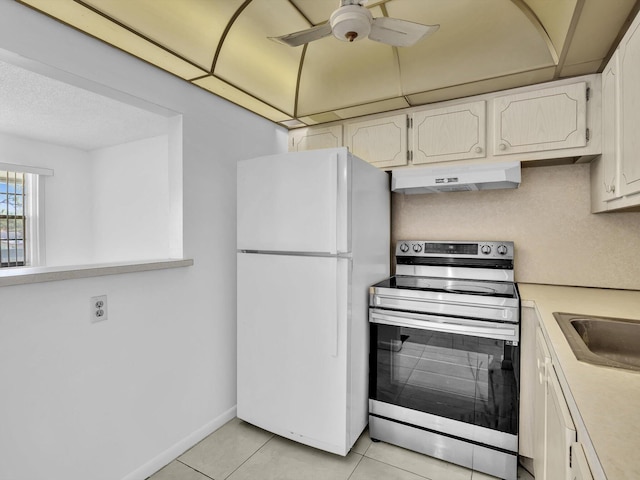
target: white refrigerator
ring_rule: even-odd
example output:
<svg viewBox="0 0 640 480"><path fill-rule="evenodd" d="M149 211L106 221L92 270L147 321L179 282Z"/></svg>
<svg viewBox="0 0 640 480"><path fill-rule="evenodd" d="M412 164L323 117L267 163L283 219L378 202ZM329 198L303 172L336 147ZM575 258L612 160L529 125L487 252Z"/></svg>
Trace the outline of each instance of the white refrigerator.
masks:
<svg viewBox="0 0 640 480"><path fill-rule="evenodd" d="M282 154L241 161L237 164L237 417L276 434L332 453L346 455L366 426L368 413L368 287L389 276L390 197L388 174L349 154L345 147L322 150Z"/></svg>

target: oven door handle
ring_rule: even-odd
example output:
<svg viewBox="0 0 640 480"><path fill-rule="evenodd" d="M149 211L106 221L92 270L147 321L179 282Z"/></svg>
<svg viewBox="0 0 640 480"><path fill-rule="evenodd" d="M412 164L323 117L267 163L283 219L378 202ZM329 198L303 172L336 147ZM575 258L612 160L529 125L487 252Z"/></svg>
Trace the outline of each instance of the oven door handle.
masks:
<svg viewBox="0 0 640 480"><path fill-rule="evenodd" d="M500 338L511 339L516 342L518 341L518 332L516 326L497 325L492 323L487 326L474 325L459 323L453 323L450 319L444 320L434 320L426 316L418 315L414 315L417 319L401 317L370 311L370 320L371 323L427 330L433 330L448 333L455 333L470 334L476 336L485 336L493 338L498 337Z"/></svg>

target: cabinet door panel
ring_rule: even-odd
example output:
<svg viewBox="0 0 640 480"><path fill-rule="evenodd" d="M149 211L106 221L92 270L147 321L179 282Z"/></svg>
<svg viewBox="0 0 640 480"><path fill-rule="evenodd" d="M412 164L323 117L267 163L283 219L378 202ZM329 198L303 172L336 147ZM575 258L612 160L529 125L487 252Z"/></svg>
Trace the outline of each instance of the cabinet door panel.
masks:
<svg viewBox="0 0 640 480"><path fill-rule="evenodd" d="M575 427L554 369L550 368L548 374L547 416L546 467L546 480L570 480L570 446L577 441Z"/></svg>
<svg viewBox="0 0 640 480"><path fill-rule="evenodd" d="M620 91L619 84L619 78L618 51L616 51L602 75L602 140L603 144L601 160L602 175L599 187L603 200L609 200L619 196L619 188L617 184L620 151L619 144L619 95Z"/></svg>
<svg viewBox="0 0 640 480"><path fill-rule="evenodd" d="M502 155L582 147L586 146L586 81L574 84L549 88L542 90L498 97L494 101L494 127L493 150L495 155Z"/></svg>
<svg viewBox="0 0 640 480"><path fill-rule="evenodd" d="M548 394L547 389L547 371L551 366L551 357L547 347L541 330L537 327L535 340L536 372L534 394L534 453L534 472L537 480L551 480L546 478L546 466L547 450L546 440L547 432L546 428L547 422L547 412L546 399Z"/></svg>
<svg viewBox="0 0 640 480"><path fill-rule="evenodd" d="M384 118L360 122L351 123L346 126L346 135L345 144L353 154L374 165L382 168L387 167L407 165L407 115L397 115Z"/></svg>
<svg viewBox="0 0 640 480"><path fill-rule="evenodd" d="M571 446L572 452L571 475L571 480L594 480L587 462L583 447L581 443L576 442Z"/></svg>
<svg viewBox="0 0 640 480"><path fill-rule="evenodd" d="M621 195L628 195L640 191L640 137L637 126L640 119L640 90L637 83L640 82L640 23L635 22L634 30L629 33L625 41L621 46L620 56L621 79L621 104L622 120L621 143L622 147L621 170Z"/></svg>
<svg viewBox="0 0 640 480"><path fill-rule="evenodd" d="M412 132L413 146L413 163L417 164L485 157L486 143L485 125L486 121L486 110L484 100L467 104L429 110L413 113L413 128Z"/></svg>
<svg viewBox="0 0 640 480"><path fill-rule="evenodd" d="M329 148L333 148L342 146L342 125L335 125L326 127L312 127L294 130L289 133L289 151L302 151Z"/></svg>

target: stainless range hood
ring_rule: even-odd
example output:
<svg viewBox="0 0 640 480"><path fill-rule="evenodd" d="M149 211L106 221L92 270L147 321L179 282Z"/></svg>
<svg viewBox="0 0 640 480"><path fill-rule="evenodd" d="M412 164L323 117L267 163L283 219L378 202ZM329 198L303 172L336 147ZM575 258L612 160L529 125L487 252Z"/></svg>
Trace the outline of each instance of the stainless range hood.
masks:
<svg viewBox="0 0 640 480"><path fill-rule="evenodd" d="M392 170L392 179L391 190L398 193L411 194L438 193L461 191L472 191L511 188L517 188L521 181L521 171L520 162L503 162L490 164L479 164L445 167L415 167Z"/></svg>

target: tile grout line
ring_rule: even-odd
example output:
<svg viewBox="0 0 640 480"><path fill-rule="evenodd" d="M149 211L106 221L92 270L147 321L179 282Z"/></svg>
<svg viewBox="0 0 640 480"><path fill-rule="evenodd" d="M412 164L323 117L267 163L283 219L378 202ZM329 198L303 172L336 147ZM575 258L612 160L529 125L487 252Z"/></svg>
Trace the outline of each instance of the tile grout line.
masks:
<svg viewBox="0 0 640 480"><path fill-rule="evenodd" d="M258 448L248 457L230 473L221 480L225 480L229 478L236 472L264 447L272 440L276 437L276 435L272 433L271 434L270 438L266 441Z"/></svg>
<svg viewBox="0 0 640 480"><path fill-rule="evenodd" d="M366 457L369 459L377 462L391 467L417 476L418 477L423 478L427 480L436 480L438 479L433 479L409 470L404 469L395 465L388 463L367 455L365 454L370 450L371 445L369 445L362 457ZM466 480L473 480L473 469L466 469L470 471L470 477ZM465 466L461 468L466 468Z"/></svg>
<svg viewBox="0 0 640 480"><path fill-rule="evenodd" d="M177 458L174 460L180 463L194 471L202 475L208 479L214 480L216 480L211 477L203 472L182 461L178 458Z"/></svg>
<svg viewBox="0 0 640 480"><path fill-rule="evenodd" d="M350 480L353 476L353 475L364 458L364 454L359 454L355 452L354 452L355 454L360 456L360 458L359 460L352 471L349 475L346 480Z"/></svg>

